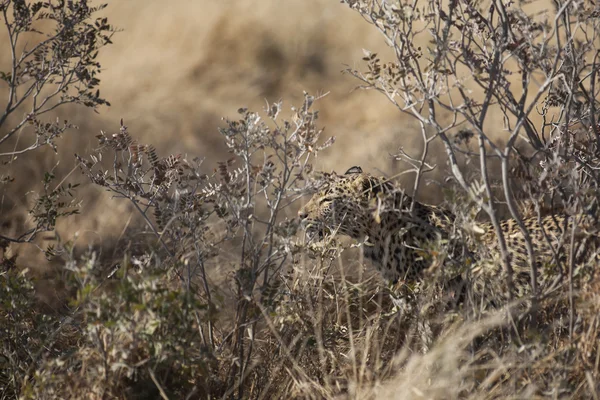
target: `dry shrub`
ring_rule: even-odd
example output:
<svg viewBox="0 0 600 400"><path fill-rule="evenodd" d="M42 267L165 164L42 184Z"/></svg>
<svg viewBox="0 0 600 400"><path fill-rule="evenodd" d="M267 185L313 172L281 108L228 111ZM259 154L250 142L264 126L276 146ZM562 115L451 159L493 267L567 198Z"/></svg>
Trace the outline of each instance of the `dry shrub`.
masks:
<svg viewBox="0 0 600 400"><path fill-rule="evenodd" d="M413 190L418 192L432 167L428 161L429 146L437 140L445 144L455 185L449 185L447 200L458 217L449 242L430 243L427 255L435 264L420 280L390 287L377 275L362 276L363 260L344 261L343 255L355 246L338 240L307 244L298 236L298 221L287 212L302 195L315 190L314 157L334 141L323 138L314 104L319 99L304 93L303 101L288 113L280 102L268 103L261 114L240 108L237 120L226 120L220 134L231 157L214 165L181 154L161 156L161 152L139 140L123 123L115 134L99 133L97 150L77 155L79 168L92 183L111 193L111 205L129 204L144 225L123 235L134 244L117 250L109 261L92 249L81 255L72 241L60 239L51 251L64 257L63 276L73 294L63 310L41 312L34 297L34 282L3 240L0 276L0 398L543 398L596 398L599 391L599 283L594 259L578 269L573 257L556 257L541 267L533 258L526 269L512 269L510 257L490 257L488 244L464 227L480 224L479 210L484 210L495 226L499 223L498 202L509 202L508 213L519 221L521 209L540 216L546 211L574 217L596 215L597 193L597 57L585 58L596 48L593 40L581 42L559 30L579 24L596 31L595 8L559 4L553 18L537 24L518 6L494 2L486 15L471 2L424 2L425 10L404 2L395 7L385 3L352 0L348 3L385 35L398 59L384 66L374 53L365 53L366 71L350 70L367 87L383 93L402 111L414 115L421 126L425 151L420 157L402 152L397 156L412 166L417 177ZM544 75L545 82L531 101L515 101L502 62L513 58L527 84ZM45 222L70 211L68 187L48 185L49 192L39 196ZM500 112L510 129L507 141L495 142L484 130L486 107ZM466 88L464 71L472 71L470 85L482 85L488 103L477 102ZM419 49L410 44L411 35L433 35L432 47ZM528 114L540 103L547 121L536 128ZM456 243L465 244L467 256L444 260ZM487 178L494 161L503 170L500 183ZM561 47L541 34L550 28L567 44ZM593 217L581 239L597 237ZM546 63L564 53L568 60L545 69ZM523 130L530 141L517 147L516 139ZM558 279L550 285L542 277L548 270ZM462 48L454 35L467 39ZM532 64L532 54L544 59ZM584 125L574 129L572 120Z"/></svg>
<svg viewBox="0 0 600 400"><path fill-rule="evenodd" d="M137 0L125 2L109 0L94 4L109 4L99 15L107 18L119 31L112 37L113 44L101 50L96 60L102 65L100 90L103 98L110 100L111 107L102 106L95 112L77 107L58 108L51 121L57 116L78 126L79 130L69 130L58 143L57 154L51 150L38 152L36 158L22 158L11 164L9 175L17 178L13 184L5 189L7 193L1 212L3 218L10 212L9 224L27 218L27 208L22 204L32 200L27 194L40 190L44 172L52 170L58 181L65 177L84 184L77 189L85 215L58 223L58 231L64 239L77 240L82 250L93 240L98 247L108 248L118 242L123 222L132 218L131 227L139 224L131 207L119 205L108 216L104 209L109 197L78 177L72 153L86 153L95 144L94 135L123 117L141 142L154 144L161 153L186 153L200 155L211 165L227 157L227 151L218 133L221 116L233 116L241 104L258 110L266 99L271 102L282 98L294 103L302 99L302 89L313 93L332 92L320 106L322 120L330 135L338 137L338 151L323 152L317 162L318 168L346 167L348 156L363 165L389 172L399 169L393 158L378 156L399 145L393 137L403 134L402 144L409 149L416 145L413 126L404 125L400 116L375 94L352 94L354 83L350 77L340 73L346 63L359 57L362 47L386 49L375 33L351 11L330 0L263 1L258 6L244 0L203 4L180 0L171 1L166 11L163 4ZM11 60L5 32L3 28L0 32L0 71L8 72ZM366 143L357 139L367 133L377 138ZM42 270L46 265L33 258L30 264ZM8 96L7 86L0 84L0 97ZM25 38L30 45L41 36L31 35ZM24 249L20 254L23 259L32 255ZM71 226L77 226L78 239Z"/></svg>

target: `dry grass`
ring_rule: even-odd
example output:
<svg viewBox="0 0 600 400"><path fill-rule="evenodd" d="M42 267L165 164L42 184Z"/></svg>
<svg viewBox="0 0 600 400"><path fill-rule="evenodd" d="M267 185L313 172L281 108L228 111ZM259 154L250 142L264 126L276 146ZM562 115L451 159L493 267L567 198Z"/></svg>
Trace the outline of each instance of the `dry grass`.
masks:
<svg viewBox="0 0 600 400"><path fill-rule="evenodd" d="M103 398L212 398L411 399L598 398L600 390L600 282L597 276L570 292L566 285L540 304L538 325L532 326L520 300L509 317L504 298L491 298L471 281L466 288L477 302L448 301L448 282L439 276L393 291L362 258L361 250L342 240L319 248L302 242L293 217L312 176L309 168L299 168L304 186L285 183L286 202L266 228L239 229L250 221L242 204L230 205L222 216L216 206L228 203L226 194L241 200L249 193L228 183L236 168L257 171L267 164L236 154L236 164L216 164L231 156L218 129L227 125L220 117L234 116L240 106L259 109L284 97L286 106L303 104L302 91L330 94L319 100L319 127L327 126L324 136L336 136L336 144L319 152L311 162L314 170L344 169L354 165L393 176L407 166L389 156L400 147L417 155L422 145L418 124L402 115L377 92L352 92L358 82L340 71L361 58L365 47L391 60L394 56L375 30L345 6L326 0L192 2L131 0L125 2L111 1L104 13L121 31L99 57L103 67L101 91L113 107L101 107L98 114L76 108L61 108L58 113L81 127L59 140L58 154L46 149L2 166L16 181L2 187L0 210L1 234L11 236L29 223L27 212L38 193L44 172L52 170L64 181L84 183L77 189L82 214L60 221L55 232L39 238L38 245L56 244L58 255L47 262L43 252L29 245L2 247L0 277L0 399ZM114 199L114 186L91 184L92 168L81 174L73 154L96 154L99 131L116 132L121 117L137 142L154 144L157 155L181 154L182 163L192 163L193 154L206 159L194 172L228 189L205 197L199 207L211 210L206 220L196 208L185 222L169 220L164 226L149 212L143 215L134 206L147 198L134 191L129 200ZM163 206L168 210L189 187L174 179L164 184L166 196ZM261 206L275 195L255 179L247 185ZM503 118L498 113L485 121L491 138L503 138ZM429 156L440 165L428 178L444 177L446 168L436 143ZM440 187L433 185L422 187L422 197L439 200ZM575 328L569 332L570 300L577 308ZM0 71L9 62L0 33ZM458 196L454 208L467 214L470 206ZM146 147L144 158L150 174L157 172ZM107 158L93 167L112 171ZM268 233L275 232L262 246L251 247ZM20 139L5 146L9 151L31 132L24 131ZM402 184L412 183L412 174L398 177ZM257 211L258 219L269 218L269 209ZM293 145L313 157L313 151L297 143ZM255 277L266 268L269 282ZM270 143L263 155L276 154Z"/></svg>

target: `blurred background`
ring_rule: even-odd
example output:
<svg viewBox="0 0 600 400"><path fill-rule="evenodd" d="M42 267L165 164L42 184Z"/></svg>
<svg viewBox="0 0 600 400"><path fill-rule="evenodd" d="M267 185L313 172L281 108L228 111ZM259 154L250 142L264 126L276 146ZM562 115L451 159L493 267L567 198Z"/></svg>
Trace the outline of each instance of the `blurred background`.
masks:
<svg viewBox="0 0 600 400"><path fill-rule="evenodd" d="M80 246L116 244L136 220L135 214L125 200L110 200L107 194L90 184L77 168L73 153L87 154L97 146L96 136L102 130L109 134L118 131L121 117L139 143L154 144L160 156L175 153L203 157L208 173L214 168L217 160L227 159L227 155L218 131L222 117L237 118L237 108L246 107L252 110L262 110L266 101L284 100L284 111L289 114L289 106L301 104L304 90L314 95L330 93L316 104L326 136L336 136L336 144L319 154L315 164L316 169L343 172L355 164L370 172L391 175L402 171L406 166L390 157L401 147L418 155L422 144L418 124L400 114L381 94L355 89L360 82L342 71L348 66L358 66L366 49L379 53L383 60L393 57L377 31L346 5L332 0L264 0L260 2L237 0L208 1L108 0L108 7L102 12L119 31L113 38L114 44L102 49L100 59L102 68L100 94L113 105L98 108L97 113L82 107L59 108L56 115L80 126L58 139L58 154L47 148L2 168L17 179L4 187L1 206L3 231L8 234L19 231L27 222L27 209L40 187L43 174L51 170L66 181L81 184L76 194L82 199L80 215L66 219L57 226L63 242L70 240ZM10 61L6 40L1 40L0 64L4 69ZM401 177L403 183L410 184L413 177L409 175ZM4 100L6 87L2 85L0 96ZM31 252L25 251L21 257L32 256Z"/></svg>

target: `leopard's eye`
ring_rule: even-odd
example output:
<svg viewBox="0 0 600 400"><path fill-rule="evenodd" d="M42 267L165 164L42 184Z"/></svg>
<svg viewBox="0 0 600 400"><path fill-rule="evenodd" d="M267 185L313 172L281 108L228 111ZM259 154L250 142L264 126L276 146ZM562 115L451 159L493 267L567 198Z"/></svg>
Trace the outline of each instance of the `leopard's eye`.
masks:
<svg viewBox="0 0 600 400"><path fill-rule="evenodd" d="M319 205L322 205L327 202L331 201L331 198L329 197L322 197L319 201Z"/></svg>

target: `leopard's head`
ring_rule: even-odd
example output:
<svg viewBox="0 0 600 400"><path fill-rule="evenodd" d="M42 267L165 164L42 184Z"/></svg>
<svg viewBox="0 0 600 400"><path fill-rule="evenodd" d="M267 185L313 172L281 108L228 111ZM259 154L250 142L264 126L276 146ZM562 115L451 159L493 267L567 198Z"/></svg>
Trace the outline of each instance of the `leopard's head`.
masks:
<svg viewBox="0 0 600 400"><path fill-rule="evenodd" d="M363 172L360 167L352 167L342 175L334 173L326 175L320 188L305 206L301 208L298 214L310 237L317 235L321 238L325 235L337 232L345 234L357 239L361 239L369 233L369 229L376 219L376 212L378 205L378 200L394 191L393 185L384 178L376 177Z"/></svg>

